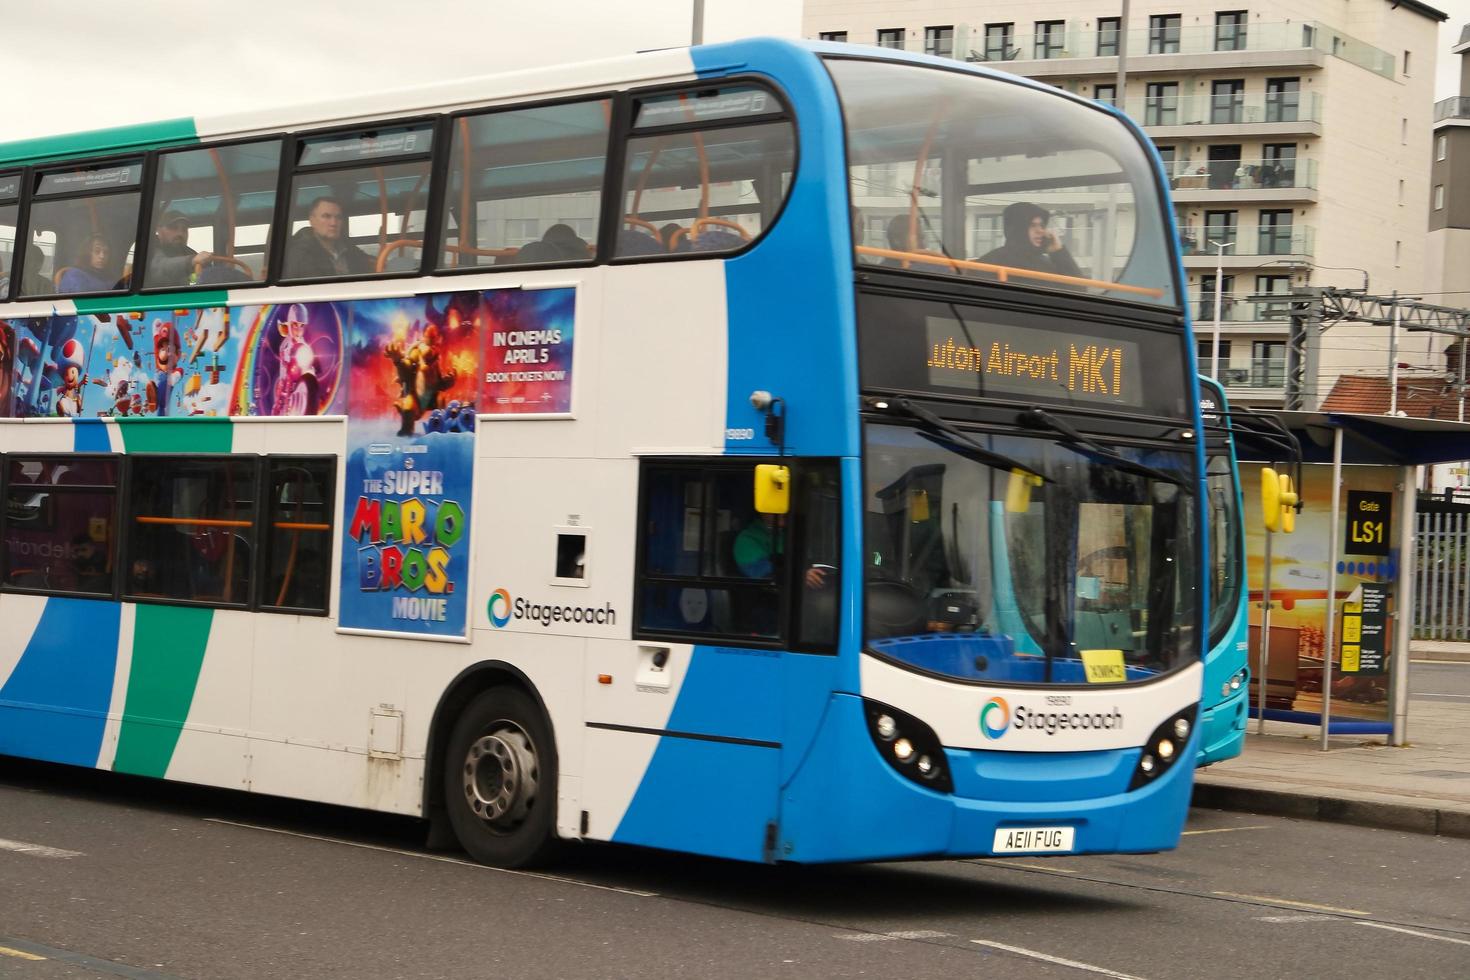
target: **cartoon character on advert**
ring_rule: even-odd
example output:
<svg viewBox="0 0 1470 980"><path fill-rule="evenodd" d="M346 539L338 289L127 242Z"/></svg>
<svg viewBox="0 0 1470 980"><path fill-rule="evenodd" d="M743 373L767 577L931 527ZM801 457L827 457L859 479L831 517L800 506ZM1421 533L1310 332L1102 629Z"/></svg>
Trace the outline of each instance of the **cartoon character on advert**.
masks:
<svg viewBox="0 0 1470 980"><path fill-rule="evenodd" d="M320 410L320 387L316 354L305 335L309 323L307 308L299 304L291 304L277 326L282 338L276 350L279 363L271 414L277 416L298 416L317 415Z"/></svg>
<svg viewBox="0 0 1470 980"><path fill-rule="evenodd" d="M146 386L147 410L150 414L168 415L169 398L173 385L181 379L183 373L179 365L180 346L177 332L171 322L155 319L153 324L154 365L155 373Z"/></svg>
<svg viewBox="0 0 1470 980"><path fill-rule="evenodd" d="M81 416L84 387L88 380L85 370L86 353L81 343L74 337L65 342L61 348L58 366L60 377L60 383L55 399L55 412L57 416L75 418Z"/></svg>
<svg viewBox="0 0 1470 980"><path fill-rule="evenodd" d="M414 427L419 418L440 408L442 393L454 385L457 375L453 369L446 369L443 364L445 351L440 327L431 322L417 338L407 343L397 338L387 344L383 352L395 367L401 394L395 403L401 420L398 436L406 436L414 434Z"/></svg>

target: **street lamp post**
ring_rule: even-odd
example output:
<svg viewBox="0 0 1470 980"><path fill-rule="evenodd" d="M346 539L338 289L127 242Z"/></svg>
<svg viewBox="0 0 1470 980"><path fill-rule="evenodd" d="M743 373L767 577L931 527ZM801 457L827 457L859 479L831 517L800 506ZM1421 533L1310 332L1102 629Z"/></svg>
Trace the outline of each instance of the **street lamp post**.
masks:
<svg viewBox="0 0 1470 980"><path fill-rule="evenodd" d="M1218 242L1210 240L1207 245L1217 248L1217 259L1214 295L1214 319L1211 354L1211 378L1220 379L1219 364L1222 304L1223 270L1223 249L1234 244L1234 242Z"/></svg>

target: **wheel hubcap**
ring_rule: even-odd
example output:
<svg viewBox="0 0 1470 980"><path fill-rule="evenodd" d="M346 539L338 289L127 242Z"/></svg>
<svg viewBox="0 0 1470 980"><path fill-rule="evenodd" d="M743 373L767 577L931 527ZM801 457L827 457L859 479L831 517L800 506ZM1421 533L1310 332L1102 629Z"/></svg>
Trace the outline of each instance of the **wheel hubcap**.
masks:
<svg viewBox="0 0 1470 980"><path fill-rule="evenodd" d="M476 815L494 830L505 832L512 830L525 819L535 800L539 773L534 745L524 731L510 722L500 722L469 746L463 768L463 788L467 804Z"/></svg>

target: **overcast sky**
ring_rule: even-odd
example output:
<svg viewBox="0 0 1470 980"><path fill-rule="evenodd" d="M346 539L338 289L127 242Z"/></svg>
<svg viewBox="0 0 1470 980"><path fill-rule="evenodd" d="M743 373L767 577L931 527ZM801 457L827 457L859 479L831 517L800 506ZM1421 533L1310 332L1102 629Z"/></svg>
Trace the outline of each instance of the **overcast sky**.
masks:
<svg viewBox="0 0 1470 980"><path fill-rule="evenodd" d="M215 0L0 0L8 77L18 79L0 111L0 141L164 118L226 113L509 70L609 56L688 43L693 0L431 0L245 0L228 4ZM800 34L800 0L705 0L708 39L757 34ZM1458 72L1449 48L1470 16L1470 0L1428 0L1451 15L1441 32L1437 99L1456 93Z"/></svg>

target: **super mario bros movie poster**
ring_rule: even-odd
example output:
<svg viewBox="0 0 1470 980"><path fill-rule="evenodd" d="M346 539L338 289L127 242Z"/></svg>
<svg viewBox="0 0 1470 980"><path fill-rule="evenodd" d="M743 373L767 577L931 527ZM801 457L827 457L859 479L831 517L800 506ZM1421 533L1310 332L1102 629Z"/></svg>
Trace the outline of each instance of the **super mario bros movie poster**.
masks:
<svg viewBox="0 0 1470 980"><path fill-rule="evenodd" d="M301 416L346 414L346 389L344 316L349 303L292 304L242 307L234 311L243 340L241 369L236 376L233 396L234 414L256 416Z"/></svg>
<svg viewBox="0 0 1470 980"><path fill-rule="evenodd" d="M479 345L487 310L481 294L467 292L338 304L345 317L346 354L349 383L339 627L347 629L463 639L468 625L470 531Z"/></svg>
<svg viewBox="0 0 1470 980"><path fill-rule="evenodd" d="M510 289L487 292L485 296L488 317L482 366L482 383L479 412L494 415L569 415L572 411L572 388L576 289L567 287L541 290Z"/></svg>

